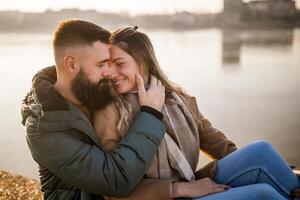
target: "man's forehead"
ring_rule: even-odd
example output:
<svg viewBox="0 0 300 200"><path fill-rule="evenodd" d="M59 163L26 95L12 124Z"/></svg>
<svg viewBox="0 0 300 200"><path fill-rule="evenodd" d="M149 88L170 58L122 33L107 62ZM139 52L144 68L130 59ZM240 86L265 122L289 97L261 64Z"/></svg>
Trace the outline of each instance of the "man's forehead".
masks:
<svg viewBox="0 0 300 200"><path fill-rule="evenodd" d="M98 42L94 42L90 47L91 52L92 51L96 51L106 53L110 54L109 53L109 44L107 44L97 41Z"/></svg>
<svg viewBox="0 0 300 200"><path fill-rule="evenodd" d="M93 57L99 60L109 59L110 58L109 45L101 42L94 42L92 45L86 46L85 47L81 49L81 53L82 53L89 57Z"/></svg>

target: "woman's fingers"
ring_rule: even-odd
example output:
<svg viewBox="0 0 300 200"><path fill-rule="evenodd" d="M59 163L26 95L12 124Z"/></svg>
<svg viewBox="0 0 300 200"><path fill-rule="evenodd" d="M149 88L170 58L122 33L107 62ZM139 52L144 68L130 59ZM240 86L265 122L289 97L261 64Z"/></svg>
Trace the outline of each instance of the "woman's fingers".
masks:
<svg viewBox="0 0 300 200"><path fill-rule="evenodd" d="M209 187L209 189L208 193L211 194L212 193L223 192L227 190L228 190L227 187L227 186L216 184L212 185Z"/></svg>
<svg viewBox="0 0 300 200"><path fill-rule="evenodd" d="M163 86L161 80L157 80L157 83L158 87L162 88L161 87Z"/></svg>
<svg viewBox="0 0 300 200"><path fill-rule="evenodd" d="M146 91L144 86L144 82L142 76L139 74L136 75L136 80L138 88L139 101L141 106L148 106L153 108L159 111L161 111L162 108L164 104L165 98L164 88L162 85L158 86L158 82L157 79L153 76L151 76L151 82L148 90Z"/></svg>
<svg viewBox="0 0 300 200"><path fill-rule="evenodd" d="M230 189L231 187L226 185L218 184L216 184L216 187L219 188L226 190Z"/></svg>
<svg viewBox="0 0 300 200"><path fill-rule="evenodd" d="M219 187L221 187L226 190L230 189L231 187L227 185L223 185L219 184Z"/></svg>
<svg viewBox="0 0 300 200"><path fill-rule="evenodd" d="M293 171L300 179L300 170L298 169L294 169Z"/></svg>
<svg viewBox="0 0 300 200"><path fill-rule="evenodd" d="M216 184L213 180L207 177L205 178L203 178L197 181L204 182L214 184Z"/></svg>
<svg viewBox="0 0 300 200"><path fill-rule="evenodd" d="M146 93L145 87L144 86L144 82L142 76L140 74L136 74L136 80L139 94L143 94Z"/></svg>
<svg viewBox="0 0 300 200"><path fill-rule="evenodd" d="M156 77L152 75L151 74L150 85L157 86L158 82L157 84L158 81Z"/></svg>

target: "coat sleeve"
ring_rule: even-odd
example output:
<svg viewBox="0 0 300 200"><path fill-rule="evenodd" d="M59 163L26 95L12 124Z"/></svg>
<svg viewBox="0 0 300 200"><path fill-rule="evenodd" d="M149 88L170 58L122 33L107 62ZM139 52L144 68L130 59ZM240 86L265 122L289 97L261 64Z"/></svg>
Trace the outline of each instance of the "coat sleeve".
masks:
<svg viewBox="0 0 300 200"><path fill-rule="evenodd" d="M237 149L236 145L233 142L226 138L225 134L220 131L212 126L211 122L202 115L198 108L196 98L194 97L184 97L183 100L188 107L194 118L197 124L199 135L200 149L213 159L212 161L197 171L196 170L195 175L196 179L200 179L206 177L214 178L217 167L217 160L222 158L229 154Z"/></svg>
<svg viewBox="0 0 300 200"><path fill-rule="evenodd" d="M200 112L197 105L196 98L194 97L190 97L186 100L197 124L199 135L200 149L210 156L213 159L220 159L237 149L236 145L233 142L226 138L226 136L219 130L213 127L210 121L203 116Z"/></svg>
<svg viewBox="0 0 300 200"><path fill-rule="evenodd" d="M130 129L128 135L124 138L113 152L104 152L96 146L85 142L77 136L76 130L71 130L64 132L39 132L37 127L38 121L34 123L27 122L27 142L33 157L38 163L47 168L65 181L72 185L85 191L101 195L112 196L127 196L137 185L142 178L152 161L153 157L164 134L165 128L163 124L156 118L150 114L141 111L137 117Z"/></svg>

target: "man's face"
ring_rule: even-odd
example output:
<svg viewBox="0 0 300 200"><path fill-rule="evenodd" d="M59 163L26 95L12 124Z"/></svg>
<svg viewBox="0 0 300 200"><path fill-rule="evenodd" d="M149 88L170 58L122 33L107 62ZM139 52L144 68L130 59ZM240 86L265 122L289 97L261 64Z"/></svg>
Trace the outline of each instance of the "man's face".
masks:
<svg viewBox="0 0 300 200"><path fill-rule="evenodd" d="M89 46L81 47L83 48L78 49L77 53L76 53L79 59L78 60L79 65L82 67L88 79L89 80L94 83L98 83L101 79L108 76L110 72L109 65L110 54L109 49L109 45L98 41L93 43L93 45Z"/></svg>
<svg viewBox="0 0 300 200"><path fill-rule="evenodd" d="M111 82L107 77L109 75L110 71L108 64L109 58L109 52L108 45L104 44L100 42L95 42L92 47L86 47L81 51L80 58L80 71L72 81L71 84L71 89L74 95L83 105L88 107L92 111L101 109L110 103L117 99L117 94Z"/></svg>

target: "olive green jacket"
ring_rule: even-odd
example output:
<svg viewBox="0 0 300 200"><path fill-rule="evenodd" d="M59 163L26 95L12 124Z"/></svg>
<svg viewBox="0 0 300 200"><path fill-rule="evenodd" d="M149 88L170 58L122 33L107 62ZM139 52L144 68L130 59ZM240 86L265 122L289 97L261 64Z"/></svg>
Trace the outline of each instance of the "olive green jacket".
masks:
<svg viewBox="0 0 300 200"><path fill-rule="evenodd" d="M66 100L55 91L53 84L48 83L55 79L56 74L51 73L51 68L46 68L40 72L34 77L32 88L23 101L22 110L22 122L26 129L26 139L33 158L38 163L41 183L45 200L56 199L81 199L85 200L92 199L102 199L102 195L123 197L128 195L137 185L142 178L150 164L161 140L165 132L165 127L157 118L150 114L145 112L139 113L129 131L129 134L120 143L114 152L106 152L102 151L95 134L92 125L87 117L74 105ZM160 183L169 186L167 180Z"/></svg>

